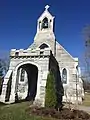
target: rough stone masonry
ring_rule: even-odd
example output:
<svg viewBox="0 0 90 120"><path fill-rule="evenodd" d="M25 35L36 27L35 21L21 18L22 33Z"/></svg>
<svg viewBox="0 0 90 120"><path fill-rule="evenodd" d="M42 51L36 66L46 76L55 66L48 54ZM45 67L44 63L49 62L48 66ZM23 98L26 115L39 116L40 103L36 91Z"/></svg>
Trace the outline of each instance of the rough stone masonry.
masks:
<svg viewBox="0 0 90 120"><path fill-rule="evenodd" d="M48 11L49 7L47 4L44 11L38 19L37 22L37 31L32 44L26 49L19 49L21 50L12 49L10 53L10 64L9 69L4 79L3 85L2 88L2 92L0 96L0 101L6 103L12 103L16 101L14 100L18 97L19 100L27 99L28 100L33 100L36 104L38 103L42 105L40 106L44 106L45 102L45 89L47 80L47 76L50 70L52 70L55 76L55 78L57 81L59 91L62 88L61 83L63 84L64 92L63 101L66 102L70 102L75 103L78 96L78 102L82 104L82 99L84 95L83 83L81 79L80 67L78 65L78 58L75 58L70 55L57 41L55 37L54 30L54 19L55 17L50 14L49 9ZM59 77L56 76L60 75L59 76Z"/></svg>

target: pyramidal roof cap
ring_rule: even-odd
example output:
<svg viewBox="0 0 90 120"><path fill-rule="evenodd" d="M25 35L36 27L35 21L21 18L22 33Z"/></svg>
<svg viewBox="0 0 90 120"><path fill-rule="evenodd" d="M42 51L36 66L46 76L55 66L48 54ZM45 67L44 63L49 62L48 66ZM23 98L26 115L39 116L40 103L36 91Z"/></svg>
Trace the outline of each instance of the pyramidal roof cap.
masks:
<svg viewBox="0 0 90 120"><path fill-rule="evenodd" d="M38 19L39 20L43 18L43 16L47 16L47 15L51 17L52 18L54 18L54 16L52 16L50 12L48 10L50 6L48 4L47 6L46 4L45 9L44 11Z"/></svg>

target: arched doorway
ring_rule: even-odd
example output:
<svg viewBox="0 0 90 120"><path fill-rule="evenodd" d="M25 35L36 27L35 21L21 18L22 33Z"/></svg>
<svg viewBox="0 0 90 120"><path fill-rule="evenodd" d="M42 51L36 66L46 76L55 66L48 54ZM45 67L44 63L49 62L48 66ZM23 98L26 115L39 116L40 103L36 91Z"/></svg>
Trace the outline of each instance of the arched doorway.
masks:
<svg viewBox="0 0 90 120"><path fill-rule="evenodd" d="M24 99L29 100L34 100L36 95L37 89L37 84L38 74L38 70L37 66L36 66L32 64L26 63L28 64L22 64L22 65L18 67L17 71L16 82L16 88L15 89L17 97L19 97L20 94L26 98ZM28 86L28 87L26 92L26 87ZM21 89L23 91L20 91L20 87ZM25 91L26 93L27 91L26 95L25 97Z"/></svg>

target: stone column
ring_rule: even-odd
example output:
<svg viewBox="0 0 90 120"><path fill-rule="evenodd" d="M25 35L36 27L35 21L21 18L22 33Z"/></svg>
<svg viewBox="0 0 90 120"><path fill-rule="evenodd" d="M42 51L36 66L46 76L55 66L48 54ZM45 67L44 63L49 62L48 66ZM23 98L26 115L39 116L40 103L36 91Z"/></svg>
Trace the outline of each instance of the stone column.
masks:
<svg viewBox="0 0 90 120"><path fill-rule="evenodd" d="M16 93L15 89L16 85L16 81L17 71L13 71L12 79L11 92L9 102L11 103L15 102L15 93Z"/></svg>
<svg viewBox="0 0 90 120"><path fill-rule="evenodd" d="M37 86L37 91L34 103L33 104L37 106L38 104L38 106L42 106L42 103L40 97L40 88L41 76L41 71L42 70L38 69L38 73Z"/></svg>
<svg viewBox="0 0 90 120"><path fill-rule="evenodd" d="M3 102L5 102L5 100L7 88L8 79L4 79L4 82L2 88L2 92L0 97L0 101Z"/></svg>
<svg viewBox="0 0 90 120"><path fill-rule="evenodd" d="M48 58L46 59L43 58L41 64L40 62L41 66L41 69L38 70L38 75L37 88L37 92L34 103L36 105L43 107L45 106L45 90L47 78L48 72L49 59Z"/></svg>
<svg viewBox="0 0 90 120"><path fill-rule="evenodd" d="M0 97L0 101L3 102L5 102L5 100L7 89L7 84L9 80L12 73L12 70L8 70L8 71L4 79L3 85L2 88L2 92Z"/></svg>

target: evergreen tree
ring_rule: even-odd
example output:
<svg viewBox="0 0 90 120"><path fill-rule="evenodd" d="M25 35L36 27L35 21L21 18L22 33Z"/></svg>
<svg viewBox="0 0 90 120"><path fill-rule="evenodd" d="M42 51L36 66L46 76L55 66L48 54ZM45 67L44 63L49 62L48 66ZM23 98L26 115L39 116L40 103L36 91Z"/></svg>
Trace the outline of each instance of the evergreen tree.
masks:
<svg viewBox="0 0 90 120"><path fill-rule="evenodd" d="M51 107L55 108L57 100L56 99L56 94L55 83L55 79L53 73L50 71L47 78L46 89L45 102L45 107L50 107L51 109Z"/></svg>

